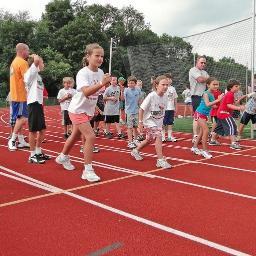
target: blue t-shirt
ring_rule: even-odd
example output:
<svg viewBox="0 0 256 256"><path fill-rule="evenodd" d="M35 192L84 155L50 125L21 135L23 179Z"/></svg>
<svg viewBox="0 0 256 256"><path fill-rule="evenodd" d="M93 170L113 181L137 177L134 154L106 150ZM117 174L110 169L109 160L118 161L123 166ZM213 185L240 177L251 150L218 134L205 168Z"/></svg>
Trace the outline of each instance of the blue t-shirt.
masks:
<svg viewBox="0 0 256 256"><path fill-rule="evenodd" d="M132 88L128 88L130 87L124 89L125 107L125 113L128 114L137 114L139 109L139 101L141 94L140 95L141 90L138 88L130 89Z"/></svg>
<svg viewBox="0 0 256 256"><path fill-rule="evenodd" d="M213 106L206 106L203 96L200 103L200 104L196 110L196 112L197 112L206 116L208 116L212 107ZM213 95L213 94L208 91L205 91L204 94L206 93L208 96L210 102L213 102L215 99Z"/></svg>

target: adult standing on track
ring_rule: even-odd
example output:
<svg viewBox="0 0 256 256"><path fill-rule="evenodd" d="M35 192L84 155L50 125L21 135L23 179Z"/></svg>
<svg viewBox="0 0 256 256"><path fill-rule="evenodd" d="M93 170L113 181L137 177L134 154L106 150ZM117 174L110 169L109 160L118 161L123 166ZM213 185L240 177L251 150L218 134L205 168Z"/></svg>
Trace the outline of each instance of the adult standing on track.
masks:
<svg viewBox="0 0 256 256"><path fill-rule="evenodd" d="M29 144L24 140L24 136L20 134L21 130L23 126L27 121L28 116L27 105L27 95L25 87L24 78L24 74L28 69L28 64L26 60L29 55L29 46L23 43L18 43L16 46L16 56L12 62L10 68L10 91L11 109L10 113L12 122L15 122L15 127L14 125L12 136L8 142L8 146L9 150L13 151L17 150L16 142L17 136L19 141L18 146L20 148L25 147L29 147Z"/></svg>
<svg viewBox="0 0 256 256"><path fill-rule="evenodd" d="M208 73L204 70L206 65L206 58L203 56L198 56L196 63L194 67L190 69L189 73L189 77L191 96L192 102L193 112L195 112L201 101L202 96L204 92L206 89L206 81L209 77ZM198 125L194 118L193 125L193 133L194 137L193 140L197 137L198 131Z"/></svg>

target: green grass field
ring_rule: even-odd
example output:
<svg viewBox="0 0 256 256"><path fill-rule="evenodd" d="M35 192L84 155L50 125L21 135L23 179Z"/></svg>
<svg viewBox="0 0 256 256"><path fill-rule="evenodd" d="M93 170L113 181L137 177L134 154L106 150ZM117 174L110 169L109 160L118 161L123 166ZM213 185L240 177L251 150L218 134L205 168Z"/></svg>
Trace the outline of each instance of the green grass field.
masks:
<svg viewBox="0 0 256 256"><path fill-rule="evenodd" d="M176 131L183 132L192 133L192 118L176 118L174 124L173 130ZM251 123L249 123L245 128L243 134L242 138L251 138ZM254 138L256 138L256 131L254 131ZM211 123L209 123L209 128L211 127Z"/></svg>

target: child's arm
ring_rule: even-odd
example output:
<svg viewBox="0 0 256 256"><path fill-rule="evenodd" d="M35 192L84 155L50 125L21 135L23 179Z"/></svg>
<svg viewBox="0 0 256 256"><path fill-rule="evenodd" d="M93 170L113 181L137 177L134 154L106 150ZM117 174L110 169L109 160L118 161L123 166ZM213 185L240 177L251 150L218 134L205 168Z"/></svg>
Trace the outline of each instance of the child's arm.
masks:
<svg viewBox="0 0 256 256"><path fill-rule="evenodd" d="M206 93L204 93L203 98L205 102L205 105L208 107L210 107L221 101L224 95L224 94L219 95L217 99L211 102L209 100L208 94Z"/></svg>
<svg viewBox="0 0 256 256"><path fill-rule="evenodd" d="M144 111L141 107L139 110L139 119L138 123L139 121L138 125L138 129L141 134L143 131L143 121Z"/></svg>
<svg viewBox="0 0 256 256"><path fill-rule="evenodd" d="M246 108L245 107L244 105L237 106L232 104L227 104L227 107L232 110L235 110L242 111Z"/></svg>
<svg viewBox="0 0 256 256"><path fill-rule="evenodd" d="M86 97L87 97L94 94L95 93L100 89L105 86L109 84L111 80L111 78L110 74L106 73L107 74L104 74L102 81L99 82L94 85L90 86L85 86L81 88L81 90L85 96Z"/></svg>

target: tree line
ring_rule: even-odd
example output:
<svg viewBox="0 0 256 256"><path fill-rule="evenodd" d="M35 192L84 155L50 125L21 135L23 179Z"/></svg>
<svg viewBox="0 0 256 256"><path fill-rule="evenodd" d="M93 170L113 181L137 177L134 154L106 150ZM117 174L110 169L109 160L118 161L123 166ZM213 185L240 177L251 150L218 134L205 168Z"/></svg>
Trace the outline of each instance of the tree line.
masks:
<svg viewBox="0 0 256 256"><path fill-rule="evenodd" d="M0 97L5 97L9 90L9 66L15 55L15 47L17 43L22 42L28 44L32 53L36 53L43 57L46 66L42 76L50 97L56 96L64 76L74 76L81 67L85 47L88 43L97 42L104 48L105 52L104 62L102 67L104 71L108 73L110 40L112 37L114 41L112 64L112 71L115 75L127 77L132 74L143 80L147 91L150 90L150 77L167 72L174 73L174 83L177 87L177 91L182 91L184 85L188 84L188 71L193 65L192 46L181 38L166 34L158 35L151 30L150 25L145 22L144 15L131 6L124 7L119 9L109 4L104 6L99 4L89 5L83 0L72 1L68 0L54 0L47 4L40 20L36 21L31 19L28 12L21 12L14 14L1 10L0 17ZM206 55L208 73L215 76L224 83L228 79L232 77L238 79L245 84L245 66L236 63L233 59L226 57L218 61Z"/></svg>

